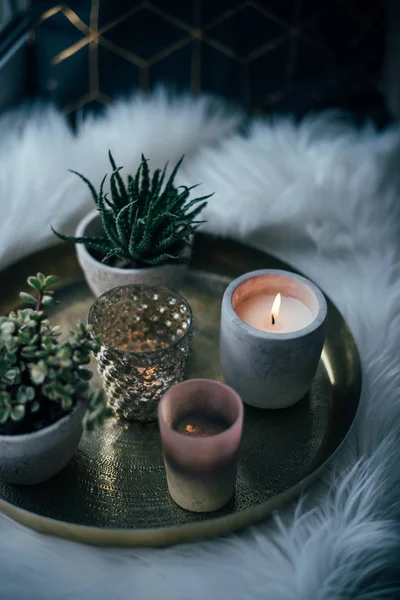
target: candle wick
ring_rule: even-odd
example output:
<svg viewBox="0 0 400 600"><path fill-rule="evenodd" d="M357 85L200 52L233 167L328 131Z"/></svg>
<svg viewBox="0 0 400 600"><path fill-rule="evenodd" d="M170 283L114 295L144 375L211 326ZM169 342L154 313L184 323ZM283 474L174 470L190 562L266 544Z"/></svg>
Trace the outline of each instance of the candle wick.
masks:
<svg viewBox="0 0 400 600"><path fill-rule="evenodd" d="M275 319L273 314L271 314L272 325L275 325Z"/></svg>

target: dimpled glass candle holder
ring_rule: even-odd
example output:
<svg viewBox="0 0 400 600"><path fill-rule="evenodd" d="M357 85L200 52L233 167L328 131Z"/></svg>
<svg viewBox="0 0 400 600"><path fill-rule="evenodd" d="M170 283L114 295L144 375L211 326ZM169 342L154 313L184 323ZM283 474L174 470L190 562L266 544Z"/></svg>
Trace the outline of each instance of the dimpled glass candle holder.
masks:
<svg viewBox="0 0 400 600"><path fill-rule="evenodd" d="M191 379L174 386L163 396L158 409L159 424L169 491L174 501L184 509L195 512L207 512L216 510L224 506L231 499L235 492L238 454L241 439L243 420L243 404L237 393L227 386L217 381L206 379Z"/></svg>
<svg viewBox="0 0 400 600"><path fill-rule="evenodd" d="M150 421L157 419L157 405L163 394L173 385L181 381L184 377L192 336L192 312L189 304L179 293L165 288L138 284L116 287L102 294L90 308L88 319L94 334L100 338L101 346L97 359L98 368L109 403L116 413L129 420Z"/></svg>
<svg viewBox="0 0 400 600"><path fill-rule="evenodd" d="M283 408L298 402L308 391L316 372L325 337L327 318L327 304L322 292L312 283L300 275L278 270L261 270L248 273L236 279L227 287L222 301L220 351L221 365L225 381L237 391L245 403L261 408Z"/></svg>

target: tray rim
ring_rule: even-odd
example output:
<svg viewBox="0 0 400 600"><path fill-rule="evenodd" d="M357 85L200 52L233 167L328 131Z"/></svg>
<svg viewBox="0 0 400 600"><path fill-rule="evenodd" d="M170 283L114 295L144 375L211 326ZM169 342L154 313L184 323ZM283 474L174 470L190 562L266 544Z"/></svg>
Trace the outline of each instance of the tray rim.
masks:
<svg viewBox="0 0 400 600"><path fill-rule="evenodd" d="M288 502L297 498L313 484L334 459L341 450L353 428L359 410L362 385L362 373L359 352L350 329L334 303L326 295L329 304L333 306L340 316L353 343L357 388L357 406L350 424L343 438L335 449L314 471L290 488L254 506L248 507L240 511L217 517L211 517L201 521L157 528L138 529L108 528L77 524L40 515L18 507L0 497L0 512L25 526L42 533L96 546L121 547L163 547L183 543L198 541L232 533L249 525L253 525L267 517L275 510ZM274 260L279 268L301 274L298 270L269 253L257 250L241 242L230 240L217 240L217 242L238 248L245 247L255 253ZM38 262L40 258L62 247L58 245L35 252L0 271L0 278L18 266L28 266L28 262ZM71 271L64 280L66 286L83 277L74 253L64 245L61 255L73 261ZM216 239L200 233L196 238L211 243ZM208 271L212 274L230 277L226 272L216 271ZM194 265L192 270L202 270Z"/></svg>
<svg viewBox="0 0 400 600"><path fill-rule="evenodd" d="M354 420L343 440L334 451L318 468L305 478L290 488L262 503L231 514L186 524L159 528L137 529L105 528L77 524L42 516L18 507L0 498L0 512L18 522L38 532L70 540L95 546L110 547L165 547L178 544L199 541L233 533L247 526L256 524L286 503L297 498L314 483L340 450L354 425Z"/></svg>

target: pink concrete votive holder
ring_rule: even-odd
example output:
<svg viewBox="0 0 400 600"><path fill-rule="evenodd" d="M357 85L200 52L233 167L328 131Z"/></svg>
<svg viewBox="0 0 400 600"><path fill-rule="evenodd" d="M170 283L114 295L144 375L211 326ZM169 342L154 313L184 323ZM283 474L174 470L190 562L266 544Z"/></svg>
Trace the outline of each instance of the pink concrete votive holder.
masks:
<svg viewBox="0 0 400 600"><path fill-rule="evenodd" d="M173 500L184 509L195 512L207 512L216 510L224 506L235 494L238 452L241 438L243 421L243 404L238 394L231 388L217 381L206 379L191 379L171 387L161 399L158 409L158 416L169 492ZM183 422L197 419L200 424L209 422L211 433L215 430L214 424L224 423L224 428L218 433L205 434L201 437L183 433L176 429ZM189 431L194 431L196 427L189 425Z"/></svg>

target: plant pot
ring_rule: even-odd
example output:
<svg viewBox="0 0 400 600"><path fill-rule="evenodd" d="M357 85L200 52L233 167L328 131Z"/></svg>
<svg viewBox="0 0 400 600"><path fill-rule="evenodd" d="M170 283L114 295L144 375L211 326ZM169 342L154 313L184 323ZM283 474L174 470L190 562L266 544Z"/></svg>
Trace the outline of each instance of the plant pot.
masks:
<svg viewBox="0 0 400 600"><path fill-rule="evenodd" d="M72 457L79 443L82 433L82 420L85 413L85 407L79 403L72 412L55 423L36 432L25 434L8 436L0 435L0 478L10 483L29 485L43 483L57 474L65 467Z"/></svg>
<svg viewBox="0 0 400 600"><path fill-rule="evenodd" d="M123 285L136 284L140 283L167 287L171 289L177 289L181 285L187 270L187 264L174 265L170 264L145 268L131 269L111 267L100 262L94 258L83 244L76 244L77 257L80 265L85 275L88 285L96 297L113 288ZM78 237L104 235L100 217L96 209L88 214L78 225L75 235ZM191 254L191 248L187 245L182 254L189 259Z"/></svg>

